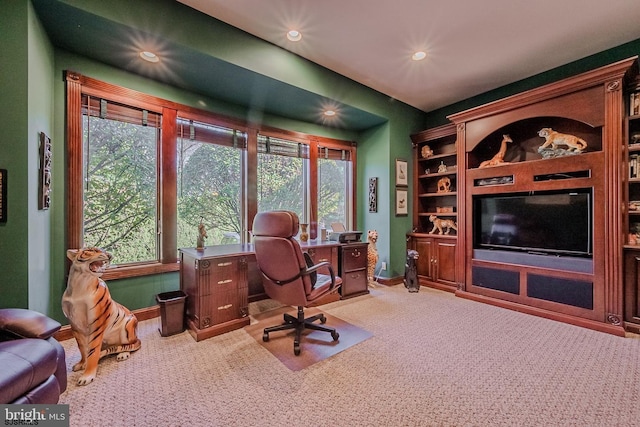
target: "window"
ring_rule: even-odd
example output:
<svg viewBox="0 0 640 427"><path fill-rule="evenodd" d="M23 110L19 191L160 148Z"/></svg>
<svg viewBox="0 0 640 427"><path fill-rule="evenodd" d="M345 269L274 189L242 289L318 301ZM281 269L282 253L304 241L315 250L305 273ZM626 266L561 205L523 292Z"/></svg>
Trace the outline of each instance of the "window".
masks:
<svg viewBox="0 0 640 427"><path fill-rule="evenodd" d="M206 112L71 72L66 72L67 196L67 248L75 249L90 245L100 246L112 253L114 267L107 270L103 277L108 280L179 270L177 248L195 246L199 222L204 223L208 236L205 242L206 246L249 242L251 221L258 211L285 209L295 211L303 222L309 223L310 239L316 238L319 223L343 222L347 227L353 226L354 207L355 146L350 142L265 127L253 127L241 121Z"/></svg>
<svg viewBox="0 0 640 427"><path fill-rule="evenodd" d="M159 139L160 116L144 110L138 110L101 99L83 96L82 136L84 149L83 164L84 189L83 206L83 245L102 247L113 255L113 264L126 264L158 260L157 199L157 150Z"/></svg>
<svg viewBox="0 0 640 427"><path fill-rule="evenodd" d="M258 168L257 172L258 204L258 212L274 210L291 210L297 214L301 222L308 222L308 209L309 203L308 186L309 152L308 145L278 138L258 135Z"/></svg>
<svg viewBox="0 0 640 427"><path fill-rule="evenodd" d="M350 210L351 206L349 202L351 199L351 184L350 151L346 150L332 149L325 147L319 147L318 154L318 218L319 228L324 228L330 229L331 223L339 223L344 224L347 229L352 229Z"/></svg>
<svg viewBox="0 0 640 427"><path fill-rule="evenodd" d="M243 217L242 153L246 146L246 134L230 129L187 120L178 119L178 138L176 158L177 162L177 234L178 248L195 246L198 233L198 226L202 221L207 231L206 246L213 245L240 243L244 228Z"/></svg>

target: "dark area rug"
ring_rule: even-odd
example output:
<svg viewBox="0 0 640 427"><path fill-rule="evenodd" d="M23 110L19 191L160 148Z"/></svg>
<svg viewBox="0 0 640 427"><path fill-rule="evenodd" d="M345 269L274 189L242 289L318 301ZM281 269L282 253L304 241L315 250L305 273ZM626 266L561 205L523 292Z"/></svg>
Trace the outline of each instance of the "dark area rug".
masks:
<svg viewBox="0 0 640 427"><path fill-rule="evenodd" d="M301 339L301 353L296 357L293 350L294 330L273 332L269 334L269 342L263 342L262 337L264 328L282 323L285 312L295 316L297 309L293 307L281 307L276 309L258 314L254 318L257 322L245 327L245 331L286 366L293 371L299 371L315 363L330 357L342 351L371 337L371 333L334 316L324 313L327 320L325 326L336 328L340 336L338 341L333 341L330 333L312 330L304 330ZM305 309L305 318L321 312L316 308Z"/></svg>

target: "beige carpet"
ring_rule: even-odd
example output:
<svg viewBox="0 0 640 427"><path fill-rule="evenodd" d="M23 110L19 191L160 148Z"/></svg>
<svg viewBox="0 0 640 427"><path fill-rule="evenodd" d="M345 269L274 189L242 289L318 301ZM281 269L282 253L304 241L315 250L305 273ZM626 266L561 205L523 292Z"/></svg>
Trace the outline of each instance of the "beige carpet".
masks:
<svg viewBox="0 0 640 427"><path fill-rule="evenodd" d="M325 326L336 328L340 336L338 341L333 341L330 333L312 330L305 330L302 335L301 342L301 353L297 357L293 352L294 331L281 331L270 333L268 343L262 340L264 328L282 323L283 319L283 313L288 313L296 317L297 309L292 307L280 307L253 317L257 322L245 327L245 331L286 366L293 371L299 371L340 352L371 337L371 333L325 312L326 321ZM316 308L305 309L305 317L313 316L322 310Z"/></svg>
<svg viewBox="0 0 640 427"><path fill-rule="evenodd" d="M289 369L242 329L196 343L187 332L164 338L158 334L159 318L139 323L142 348L125 361L117 362L114 357L101 361L95 382L82 388L74 384L80 373L69 373L70 387L61 397L61 403L69 403L71 427L179 426L405 426L640 426L640 339L635 335L622 338L463 299L444 292L424 288L418 293L411 294L402 286L372 288L371 294L325 305L321 310L373 334L371 338L297 372ZM64 341L69 369L80 359L74 341ZM269 303L250 304L250 313L263 310Z"/></svg>

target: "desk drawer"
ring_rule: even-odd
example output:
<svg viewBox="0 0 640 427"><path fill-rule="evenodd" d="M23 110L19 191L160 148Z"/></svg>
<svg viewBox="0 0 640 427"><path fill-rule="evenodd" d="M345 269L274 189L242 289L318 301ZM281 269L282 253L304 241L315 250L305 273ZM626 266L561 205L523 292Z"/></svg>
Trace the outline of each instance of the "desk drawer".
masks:
<svg viewBox="0 0 640 427"><path fill-rule="evenodd" d="M344 275L344 271L345 272L359 269L367 267L367 245L353 245L355 246L343 247L342 250L342 271Z"/></svg>
<svg viewBox="0 0 640 427"><path fill-rule="evenodd" d="M326 262L330 263L336 275L338 274L337 255L337 247L316 247L306 249L306 251L311 257L314 263ZM327 268L319 269L319 273L324 274L329 274L329 270Z"/></svg>
<svg viewBox="0 0 640 427"><path fill-rule="evenodd" d="M358 294L368 293L367 274L366 269L363 269L355 271L345 272L341 277L343 281L341 288L341 294L343 298L347 298L351 296L360 295Z"/></svg>
<svg viewBox="0 0 640 427"><path fill-rule="evenodd" d="M230 291L237 289L240 276L238 257L235 258L225 258L205 259L200 261L198 265L200 284L200 294L201 296Z"/></svg>

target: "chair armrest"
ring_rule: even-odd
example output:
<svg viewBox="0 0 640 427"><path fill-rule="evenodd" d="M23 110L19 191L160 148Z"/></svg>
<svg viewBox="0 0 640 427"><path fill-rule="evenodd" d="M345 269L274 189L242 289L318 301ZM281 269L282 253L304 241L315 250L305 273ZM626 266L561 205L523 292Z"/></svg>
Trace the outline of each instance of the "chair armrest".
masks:
<svg viewBox="0 0 640 427"><path fill-rule="evenodd" d="M32 310L16 308L10 308L8 309L0 309L0 340L27 338L32 338L47 339L60 329L61 324L45 315Z"/></svg>
<svg viewBox="0 0 640 427"><path fill-rule="evenodd" d="M301 272L301 275L308 275L317 272L318 269L325 267L327 267L329 271L331 279L331 284L330 291L337 287L336 286L335 274L332 265L327 261L323 261L319 263L307 268Z"/></svg>

